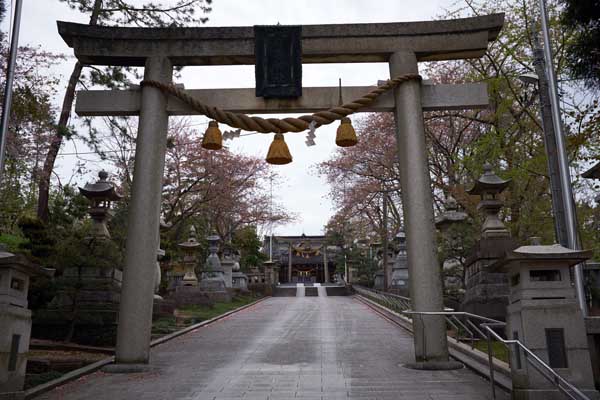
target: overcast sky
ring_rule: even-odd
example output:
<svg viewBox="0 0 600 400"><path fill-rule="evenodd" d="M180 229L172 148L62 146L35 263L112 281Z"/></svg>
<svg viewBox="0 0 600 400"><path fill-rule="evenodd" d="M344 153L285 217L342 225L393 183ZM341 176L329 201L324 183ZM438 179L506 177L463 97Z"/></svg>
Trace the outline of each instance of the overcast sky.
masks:
<svg viewBox="0 0 600 400"><path fill-rule="evenodd" d="M444 13L444 9L452 6L456 1L442 0L403 1L399 0L297 0L293 1L275 0L214 0L209 22L204 26L245 26L275 24L329 24L393 22L413 21L434 19ZM306 147L304 134L286 134L286 139L294 160L291 164L275 167L283 179L274 190L278 202L300 217L296 222L276 228L274 233L287 235L298 234L316 235L322 233L322 229L333 212L326 182L316 174L314 166L328 158L336 148L334 142L337 123L317 130L316 146ZM22 25L19 44L41 45L46 50L67 55L69 59L57 69L65 84L74 60L72 50L66 46L58 34L56 28L56 20L87 22L88 17L71 10L57 0L24 0ZM389 78L387 64L371 64L312 64L303 66L303 86L335 86L341 77L343 85L375 85L378 79ZM254 66L219 66L215 67L189 67L184 69L180 83L184 83L186 88L217 88L254 87ZM272 137L268 135L252 135L230 142L232 151L254 155L264 158ZM70 178L76 158L70 154L59 157L57 172L64 179ZM61 153L69 153L73 151L72 143L63 147ZM98 170L103 167L102 163L91 164L87 168ZM8 17L3 26L5 32L8 28ZM62 97L62 92L57 100L58 105ZM87 179L80 178L81 184Z"/></svg>

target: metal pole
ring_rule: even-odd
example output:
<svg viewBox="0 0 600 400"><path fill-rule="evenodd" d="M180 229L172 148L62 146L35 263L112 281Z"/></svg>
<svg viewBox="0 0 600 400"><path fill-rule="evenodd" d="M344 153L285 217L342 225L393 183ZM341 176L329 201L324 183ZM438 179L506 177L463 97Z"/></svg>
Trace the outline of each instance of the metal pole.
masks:
<svg viewBox="0 0 600 400"><path fill-rule="evenodd" d="M568 247L569 245L565 219L565 208L563 202L563 197L562 188L559 171L559 161L557 156L556 139L556 134L554 128L550 96L548 88L548 82L545 71L546 66L542 47L540 46L537 33L533 33L532 38L534 45L534 65L536 73L538 76L538 91L540 102L540 107L542 126L547 159L551 193L552 206L556 239L563 246Z"/></svg>
<svg viewBox="0 0 600 400"><path fill-rule="evenodd" d="M383 191L383 235L382 239L383 245L383 272L384 276L383 283L383 290L387 292L389 284L388 279L388 240L387 235L388 237L388 218L388 214L387 210L388 206L387 199L387 193Z"/></svg>
<svg viewBox="0 0 600 400"><path fill-rule="evenodd" d="M271 173L270 178L270 203L269 228L270 232L269 249L269 261L271 261L272 263L273 257L273 176Z"/></svg>
<svg viewBox="0 0 600 400"><path fill-rule="evenodd" d="M489 372L491 389L492 399L496 399L495 384L494 374L493 353L493 348L491 340L491 336L489 331L487 331L486 334L487 342L488 358Z"/></svg>
<svg viewBox="0 0 600 400"><path fill-rule="evenodd" d="M4 97L2 111L2 115L0 123L0 176L1 178L4 165L4 159L5 149L8 132L8 125L10 117L10 111L12 99L12 89L14 77L14 73L17 55L22 5L22 0L15 0L15 6L14 17L10 51L7 66L6 80L4 93Z"/></svg>
<svg viewBox="0 0 600 400"><path fill-rule="evenodd" d="M560 115L560 111L556 79L553 64L552 52L548 27L547 14L545 0L539 0L540 7L541 21L544 44L544 55L546 59L546 74L548 79L553 121L556 134L556 143L560 177L562 188L563 201L569 248L574 249L579 249L579 244L577 238L577 223L568 162L568 158L565 143L562 121ZM587 316L587 307L585 299L584 281L582 264L578 264L574 268L575 287L577 296L578 303L584 317Z"/></svg>

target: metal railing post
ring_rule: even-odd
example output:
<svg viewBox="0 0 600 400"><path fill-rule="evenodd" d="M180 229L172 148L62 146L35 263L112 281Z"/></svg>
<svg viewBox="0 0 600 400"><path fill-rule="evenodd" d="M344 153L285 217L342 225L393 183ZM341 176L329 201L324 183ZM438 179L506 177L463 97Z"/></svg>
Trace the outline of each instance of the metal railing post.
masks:
<svg viewBox="0 0 600 400"><path fill-rule="evenodd" d="M490 372L489 371L490 376L490 380L492 399L496 399L495 385L494 376L493 352L493 347L492 345L490 332L491 331L487 330L486 335L487 339L488 357L489 366Z"/></svg>

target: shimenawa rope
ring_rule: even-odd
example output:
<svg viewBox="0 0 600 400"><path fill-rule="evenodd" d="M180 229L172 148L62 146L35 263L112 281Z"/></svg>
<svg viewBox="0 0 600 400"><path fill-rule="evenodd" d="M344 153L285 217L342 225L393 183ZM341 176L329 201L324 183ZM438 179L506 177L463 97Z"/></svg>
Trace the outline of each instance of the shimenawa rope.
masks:
<svg viewBox="0 0 600 400"><path fill-rule="evenodd" d="M383 93L405 82L413 80L421 80L421 76L417 74L405 74L387 81L363 96L348 103L309 115L304 115L297 118L291 117L282 119L272 118L264 118L231 112L207 105L190 96L186 91L178 88L171 84L167 84L153 80L143 80L139 85L155 87L166 94L174 96L204 115L221 123L247 131L253 131L263 133L274 133L301 132L308 129L311 122L316 121L317 127L331 123L356 112L360 109L370 104Z"/></svg>

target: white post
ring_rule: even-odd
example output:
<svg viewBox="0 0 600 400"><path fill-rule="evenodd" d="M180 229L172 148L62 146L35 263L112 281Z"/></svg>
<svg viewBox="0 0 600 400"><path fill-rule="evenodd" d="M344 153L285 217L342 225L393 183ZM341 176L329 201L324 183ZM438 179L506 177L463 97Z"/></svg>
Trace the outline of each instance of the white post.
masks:
<svg viewBox="0 0 600 400"><path fill-rule="evenodd" d="M291 242L289 242L288 263L288 283L292 283L292 246Z"/></svg>
<svg viewBox="0 0 600 400"><path fill-rule="evenodd" d="M117 336L116 363L123 364L145 364L149 362L154 286L154 269L156 265L156 252L158 241L159 218L166 147L166 135L168 127L168 116L166 110L167 99L159 89L146 86L142 88L141 105L136 146L136 152L131 200L129 209L125 267L123 277ZM169 59L160 56L146 59L144 78L168 83L172 82L172 65Z"/></svg>
<svg viewBox="0 0 600 400"><path fill-rule="evenodd" d="M329 283L330 280L328 267L327 252L327 246L324 242L323 247L323 252L324 272L324 280L326 284Z"/></svg>
<svg viewBox="0 0 600 400"><path fill-rule="evenodd" d="M443 298L440 269L437 257L432 194L427 155L421 101L421 84L416 80L399 85L394 91L398 150L401 173L402 199L406 228L409 275L409 285L413 311L443 311ZM413 319L413 332L416 360L421 368L439 368L448 363L448 352L446 336L445 321L442 316L419 316L415 315ZM398 52L391 56L389 62L390 71L392 78L407 73L418 73L418 67L415 54L411 52Z"/></svg>

